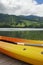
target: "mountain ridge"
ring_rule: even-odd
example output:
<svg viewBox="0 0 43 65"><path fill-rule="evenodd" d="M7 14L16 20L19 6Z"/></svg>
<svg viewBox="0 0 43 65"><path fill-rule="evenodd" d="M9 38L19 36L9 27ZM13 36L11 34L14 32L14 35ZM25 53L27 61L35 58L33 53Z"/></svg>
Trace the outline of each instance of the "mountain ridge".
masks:
<svg viewBox="0 0 43 65"><path fill-rule="evenodd" d="M38 28L43 27L43 17L35 16L36 15L24 16L20 15L20 16L13 15L3 14L1 12L0 17L0 27L25 27L32 28L37 27L35 28L40 27Z"/></svg>

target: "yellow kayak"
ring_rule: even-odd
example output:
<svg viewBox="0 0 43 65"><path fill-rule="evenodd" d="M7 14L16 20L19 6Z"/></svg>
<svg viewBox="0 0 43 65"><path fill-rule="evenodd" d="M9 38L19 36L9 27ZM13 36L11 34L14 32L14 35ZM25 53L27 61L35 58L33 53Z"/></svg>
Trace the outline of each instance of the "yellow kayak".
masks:
<svg viewBox="0 0 43 65"><path fill-rule="evenodd" d="M4 42L0 41L0 51L5 54L11 57L15 58L19 60L21 60L28 63L35 65L43 65L43 47L40 47L28 46L17 45L6 42Z"/></svg>

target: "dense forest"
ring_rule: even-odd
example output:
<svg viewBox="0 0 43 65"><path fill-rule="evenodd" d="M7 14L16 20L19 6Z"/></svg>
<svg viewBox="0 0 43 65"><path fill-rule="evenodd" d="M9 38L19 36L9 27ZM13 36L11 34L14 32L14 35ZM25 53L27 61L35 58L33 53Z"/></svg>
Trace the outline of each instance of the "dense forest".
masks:
<svg viewBox="0 0 43 65"><path fill-rule="evenodd" d="M20 28L18 27L23 28L43 28L43 17L33 16L34 15L26 16L20 16L12 15L4 14L0 14L0 28L16 28L16 27Z"/></svg>

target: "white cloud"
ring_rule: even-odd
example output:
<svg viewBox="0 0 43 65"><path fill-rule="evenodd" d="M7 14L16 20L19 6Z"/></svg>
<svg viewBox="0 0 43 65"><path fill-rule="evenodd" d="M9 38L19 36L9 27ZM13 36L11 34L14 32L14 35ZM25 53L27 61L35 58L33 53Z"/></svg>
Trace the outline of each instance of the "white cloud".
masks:
<svg viewBox="0 0 43 65"><path fill-rule="evenodd" d="M4 6L5 10L3 11L4 10L0 10L0 13L4 13L17 15L32 15L43 16L43 4L39 5L38 4L36 1L37 0L0 0L0 3ZM1 8L0 7L0 9L1 9Z"/></svg>

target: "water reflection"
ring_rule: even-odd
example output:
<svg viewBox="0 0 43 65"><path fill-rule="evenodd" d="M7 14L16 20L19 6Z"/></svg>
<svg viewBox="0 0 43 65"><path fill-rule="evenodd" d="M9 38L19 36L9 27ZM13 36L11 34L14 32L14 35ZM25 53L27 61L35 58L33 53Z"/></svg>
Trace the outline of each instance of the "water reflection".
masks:
<svg viewBox="0 0 43 65"><path fill-rule="evenodd" d="M5 36L13 37L20 38L28 39L32 39L35 40L33 39L38 40L43 40L43 31L4 31L2 32L1 30L0 35Z"/></svg>

